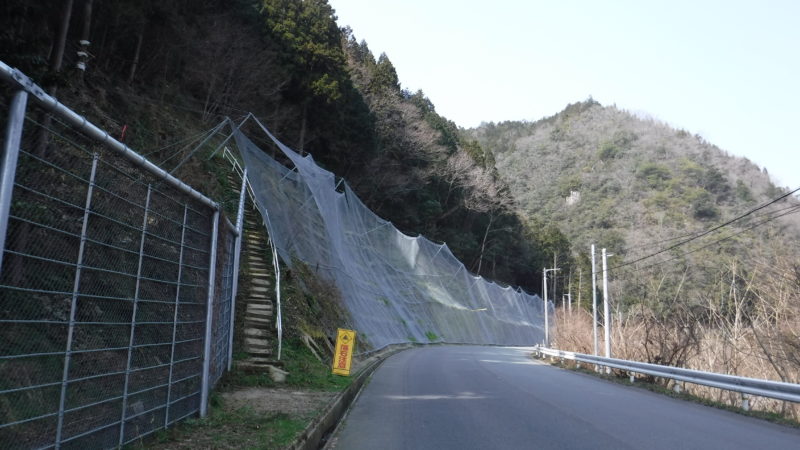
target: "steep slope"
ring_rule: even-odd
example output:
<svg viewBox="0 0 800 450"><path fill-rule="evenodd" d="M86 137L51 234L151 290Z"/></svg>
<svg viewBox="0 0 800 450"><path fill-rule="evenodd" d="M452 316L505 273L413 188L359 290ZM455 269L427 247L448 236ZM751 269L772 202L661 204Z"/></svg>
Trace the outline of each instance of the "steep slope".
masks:
<svg viewBox="0 0 800 450"><path fill-rule="evenodd" d="M606 107L590 100L570 105L559 114L533 123L519 122L490 123L466 132L495 154L497 171L526 215L557 224L570 239L574 254L585 255L591 243L607 248L616 255L612 266L655 251L678 241L663 242L654 246L650 244L699 231L728 220L785 192L772 184L767 173L746 159L731 156L701 138L650 119L643 119L614 107ZM719 262L730 257L745 258L754 247L763 247L770 237L792 237L788 245L794 245L799 230L797 217L790 215L691 254L684 254L731 232L741 231L756 222L748 221L728 227L724 231L699 241L697 246L685 246L645 262L652 263L673 258L669 271L681 273L691 264ZM793 197L764 210L773 211L798 203ZM702 275L692 275L699 282Z"/></svg>

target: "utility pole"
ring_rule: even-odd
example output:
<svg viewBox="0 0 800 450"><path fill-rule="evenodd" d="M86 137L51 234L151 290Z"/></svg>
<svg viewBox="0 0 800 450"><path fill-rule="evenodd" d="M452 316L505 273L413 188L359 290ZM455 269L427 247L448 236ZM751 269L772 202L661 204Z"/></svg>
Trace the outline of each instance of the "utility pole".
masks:
<svg viewBox="0 0 800 450"><path fill-rule="evenodd" d="M549 317L548 304L547 281L547 272L552 271L556 271L560 269L554 268L549 269L545 268L543 270L543 283L544 287L543 291L544 299L543 299L545 319L545 347L549 347ZM554 297L555 299L555 292Z"/></svg>
<svg viewBox="0 0 800 450"><path fill-rule="evenodd" d="M555 303L557 299L557 292L556 294L557 288L557 278L555 273L552 278L553 280L553 298L554 306L555 308ZM557 268L557 255L558 254L554 253L554 260L553 269Z"/></svg>
<svg viewBox="0 0 800 450"><path fill-rule="evenodd" d="M593 318L592 327L593 329L594 355L598 357L598 336L597 323L598 319L597 314L596 283L596 274L595 251L595 247L593 243L591 247L592 275L592 314Z"/></svg>
<svg viewBox="0 0 800 450"><path fill-rule="evenodd" d="M572 281L573 269L571 266L568 278L568 294L567 292L568 306L569 313L571 316L572 312L572 301L571 296L572 288L571 290L572 284L571 286Z"/></svg>
<svg viewBox="0 0 800 450"><path fill-rule="evenodd" d="M548 315L547 292L547 269L543 267L543 305L545 321L545 337L544 346L549 348L549 328Z"/></svg>
<svg viewBox="0 0 800 450"><path fill-rule="evenodd" d="M611 320L609 308L608 294L607 283L608 285L607 276L607 255L605 247L602 251L603 288L604 314L604 325L605 347L605 358L611 358L611 349L610 334Z"/></svg>

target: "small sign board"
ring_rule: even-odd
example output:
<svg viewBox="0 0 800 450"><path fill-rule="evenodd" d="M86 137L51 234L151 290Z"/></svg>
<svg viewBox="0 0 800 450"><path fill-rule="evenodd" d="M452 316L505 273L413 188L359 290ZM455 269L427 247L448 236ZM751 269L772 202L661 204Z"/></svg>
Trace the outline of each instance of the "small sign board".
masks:
<svg viewBox="0 0 800 450"><path fill-rule="evenodd" d="M336 345L333 360L333 374L345 376L349 376L350 372L352 359L355 343L356 332L352 330L342 329L338 329Z"/></svg>

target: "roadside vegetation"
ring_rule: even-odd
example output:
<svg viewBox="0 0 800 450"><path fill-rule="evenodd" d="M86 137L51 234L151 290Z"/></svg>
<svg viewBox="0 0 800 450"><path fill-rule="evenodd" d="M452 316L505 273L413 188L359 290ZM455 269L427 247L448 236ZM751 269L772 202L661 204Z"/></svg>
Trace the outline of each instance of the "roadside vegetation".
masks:
<svg viewBox="0 0 800 450"><path fill-rule="evenodd" d="M208 417L189 419L140 442L132 448L177 449L211 448L218 449L238 449L242 448L273 449L285 448L317 417L336 394L350 385L352 378L332 375L329 361L321 362L300 339L293 338L283 343L283 370L289 372L284 383L277 383L266 373L249 373L240 369L234 369L221 379L210 401L210 411Z"/></svg>
<svg viewBox="0 0 800 450"><path fill-rule="evenodd" d="M775 260L771 267L760 266L744 279L739 262L733 262L716 273L716 282L708 287L704 295L696 297L691 305L653 295L634 308L623 310L617 303L612 312L612 357L741 376L794 383L800 382L800 276L796 260L786 255ZM563 307L557 308L552 346L564 350L592 354L593 347L591 308L582 307L569 310ZM800 417L800 404L753 396L750 400L751 408L797 421ZM739 394L714 388L687 384L686 393L717 403L736 407L742 401ZM602 316L598 327L600 353L603 354ZM644 378L648 382L664 386L666 381Z"/></svg>

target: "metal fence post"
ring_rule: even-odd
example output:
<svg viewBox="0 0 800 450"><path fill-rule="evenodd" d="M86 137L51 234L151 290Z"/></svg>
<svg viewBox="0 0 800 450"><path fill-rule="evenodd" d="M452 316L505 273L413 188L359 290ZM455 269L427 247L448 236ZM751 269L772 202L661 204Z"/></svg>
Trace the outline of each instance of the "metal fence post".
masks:
<svg viewBox="0 0 800 450"><path fill-rule="evenodd" d="M216 269L218 234L218 225L220 212L217 208L213 213L213 218L210 255L206 323L203 359L203 363L201 393L200 416L205 417L208 412L208 402L210 387L210 373L212 326Z"/></svg>
<svg viewBox="0 0 800 450"><path fill-rule="evenodd" d="M247 188L247 169L245 168L242 175L242 182L238 207L236 227L238 233L235 242L233 266L233 271L230 313L230 325L228 349L228 363L227 370L230 371L232 367L233 346L235 323L235 313L236 297L238 289L238 284L241 244L243 238L245 197Z"/></svg>
<svg viewBox="0 0 800 450"><path fill-rule="evenodd" d="M181 234L181 245L179 255L178 271L175 300L175 307L173 319L173 323L169 372L167 388L167 394L165 410L165 419L164 426L166 429L169 425L169 418L174 364L176 337L180 303L180 291L182 276L185 241L188 213L188 205L185 205Z"/></svg>
<svg viewBox="0 0 800 450"><path fill-rule="evenodd" d="M97 153L94 153L86 199L78 254L71 301L69 322L65 355L61 386L55 444L56 449L60 448L62 437L64 414L66 403L66 393L68 381L76 314L79 291L86 239L93 192L95 184L97 165L99 157Z"/></svg>
<svg viewBox="0 0 800 450"><path fill-rule="evenodd" d="M120 448L125 443L124 437L126 414L128 403L128 395L130 374L133 354L133 347L135 339L136 317L137 313L144 252L144 247L147 231L147 225L150 202L152 190L151 185L148 185L141 236L135 289L132 312L127 361L123 393L121 419L120 425L119 444Z"/></svg>
<svg viewBox="0 0 800 450"><path fill-rule="evenodd" d="M3 153L0 170L0 273L2 273L2 264L9 217L14 183L26 108L28 95L26 91L20 90L15 93L10 105L8 119L5 134Z"/></svg>

